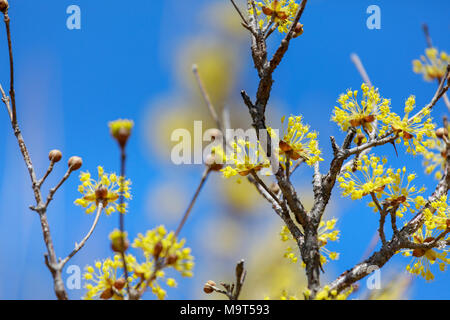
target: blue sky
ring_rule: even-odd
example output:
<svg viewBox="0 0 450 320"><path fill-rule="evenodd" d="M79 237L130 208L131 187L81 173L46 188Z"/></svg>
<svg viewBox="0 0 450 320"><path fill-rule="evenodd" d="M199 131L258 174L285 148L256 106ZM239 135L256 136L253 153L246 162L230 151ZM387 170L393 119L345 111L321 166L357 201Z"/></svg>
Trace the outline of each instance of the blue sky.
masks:
<svg viewBox="0 0 450 320"><path fill-rule="evenodd" d="M202 0L135 1L131 3L115 0L108 1L64 0L43 2L11 0L11 15L17 80L16 85L19 119L37 171L46 171L48 150L55 148L62 149L65 159L72 155L82 155L85 164L83 168L94 171L98 164L115 171L119 164L117 149L106 128L107 121L119 118L135 119L137 136L130 141L128 175L133 181L133 200L129 207L132 212L147 211L147 190L162 183L170 164L150 156L143 132L152 124L145 121L149 106L159 95L182 90L173 72L173 61L183 40L208 32L198 11L210 1ZM302 113L309 124L320 132L320 143L325 153L330 151L328 136L333 135L339 140L342 136L337 127L329 121L329 114L339 94L350 88L358 88L362 81L348 58L353 51L359 54L373 82L384 96L392 99L393 109L401 113L406 98L413 93L419 106L426 104L434 93L437 84L424 82L421 77L412 72L411 61L423 53L425 43L420 24L428 22L435 46L448 52L450 25L448 18L450 3L446 1L339 1L311 0L302 19L305 29L304 35L292 45L285 59L276 72L273 96L283 102L283 113ZM50 283L50 275L43 262L44 248L37 216L27 208L33 201L27 174L4 110L0 115L0 228L3 240L0 244L0 272L5 275L0 282L0 299L53 298ZM336 275L359 261L375 230L377 219L367 208L365 203L340 200L336 189L333 199L338 205L341 218L339 225L344 236L334 249L346 254L333 266ZM56 248L59 255L68 252L89 226L92 219L71 204L76 197L77 178L73 176L54 202L49 217ZM96 258L109 255L106 235L117 225L114 217L101 220L95 236L72 262L83 266ZM419 278L414 282L411 297L421 299L448 298L449 273L436 273L436 281L428 284ZM418 182L432 188L433 178L422 175L421 158L406 157L401 146L398 160L387 145L379 150L389 156L395 166L405 165L422 176ZM128 230L132 236L162 222L147 212L144 216L127 217ZM242 56L242 76L238 85L253 95L256 87L256 75L248 56ZM67 30L66 25L66 8L73 4L80 6L82 14L82 30ZM373 3L381 7L381 30L366 29L366 8ZM6 87L8 83L7 47L2 26L0 40L0 82ZM181 185L190 187L197 181L202 170L201 166L190 166L182 177ZM199 217L213 204L206 192L194 210ZM64 172L65 164L57 166L46 186L52 186ZM193 218L183 232L186 237L196 235L198 219ZM302 169L295 182L310 181L310 172ZM433 115L438 118L445 114L445 106L439 102ZM399 269L406 265L405 259L397 258L389 264ZM171 298L186 298L190 295L181 290L171 292ZM199 262L205 258L192 247ZM187 280L180 289L198 282ZM70 292L72 297L79 297L82 291ZM238 97L239 89L231 95ZM272 45L280 39L275 36Z"/></svg>

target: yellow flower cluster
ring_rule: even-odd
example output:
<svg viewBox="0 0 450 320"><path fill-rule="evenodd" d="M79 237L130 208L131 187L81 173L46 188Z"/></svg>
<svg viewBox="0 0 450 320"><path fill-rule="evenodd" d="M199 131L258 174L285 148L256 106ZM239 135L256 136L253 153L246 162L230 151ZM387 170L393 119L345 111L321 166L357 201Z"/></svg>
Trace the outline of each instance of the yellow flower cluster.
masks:
<svg viewBox="0 0 450 320"><path fill-rule="evenodd" d="M390 127L398 138L396 142L400 143L402 138L407 149L407 152L415 155L418 153L422 153L426 152L426 148L431 146L433 144L426 138L435 138L435 126L432 122L432 118L430 116L430 108L424 107L418 115L411 119L410 120L409 115L415 106L415 96L410 96L405 103L405 108L404 110L405 114L403 118L394 113L390 113L382 119L385 125L380 131L381 135L385 133Z"/></svg>
<svg viewBox="0 0 450 320"><path fill-rule="evenodd" d="M161 225L155 229L147 231L146 235L139 234L133 243L131 247L141 249L147 261L137 267L136 272L141 277L148 278L150 269L152 258L164 259L169 266L180 272L183 277L192 277L192 271L194 264L190 248L184 248L185 243L184 239L178 241L175 237L173 232L168 232L165 227Z"/></svg>
<svg viewBox="0 0 450 320"><path fill-rule="evenodd" d="M343 131L347 131L350 127L356 128L361 127L367 132L373 132L373 124L375 120L385 118L390 111L390 100L382 98L376 89L363 83L361 86L362 92L362 97L360 103L358 103L358 91L347 90L347 93L340 96L338 100L340 107L335 106L332 121L336 122L341 128Z"/></svg>
<svg viewBox="0 0 450 320"><path fill-rule="evenodd" d="M117 138L120 133L121 130L125 132L130 132L134 126L134 122L132 120L124 119L120 119L113 121L109 122L109 126L111 134L111 135Z"/></svg>
<svg viewBox="0 0 450 320"><path fill-rule="evenodd" d="M435 178L439 180L442 178L444 172L446 161L446 145L444 141L437 137L429 139L428 146L422 153L424 159L425 173L430 174L436 170L435 174ZM450 137L448 133L450 129L450 123L445 130L444 134L448 140Z"/></svg>
<svg viewBox="0 0 450 320"><path fill-rule="evenodd" d="M350 196L354 201L372 193L376 195L377 198L381 199L381 204L387 205L387 208L397 207L396 213L400 218L408 210L413 213L425 204L425 199L418 194L425 192L425 187L418 189L411 183L416 177L415 173L407 174L406 166L401 169L394 170L390 168L385 169L386 159L380 160L380 158L372 155L370 157L365 155L357 162L356 172L352 172L351 168L337 179L343 191L343 196ZM375 204L372 200L368 205L374 208L375 212L379 211ZM363 177L360 177L361 172Z"/></svg>
<svg viewBox="0 0 450 320"><path fill-rule="evenodd" d="M84 299L90 300L98 298L106 300L112 299L117 300L123 300L126 293L126 281L123 274L121 273L123 268L123 262L117 254L113 259L108 258L102 261L95 262L94 266L87 265L85 269L84 278L88 283L85 284L86 292ZM132 262L134 259L131 255L126 257L127 263ZM128 279L131 284L132 279L131 277Z"/></svg>
<svg viewBox="0 0 450 320"><path fill-rule="evenodd" d="M416 178L416 174L412 173L407 175L405 166L401 169L393 170L388 169L387 174L393 181L385 186L383 194L387 197L382 201L392 207L398 206L397 216L402 217L405 212L409 209L410 213L415 213L415 209L420 209L426 202L424 198L418 195L426 191L424 187L417 189L411 182ZM369 205L373 207L376 205L372 202Z"/></svg>
<svg viewBox="0 0 450 320"><path fill-rule="evenodd" d="M318 148L317 133L313 131L310 131L310 126L302 124L302 116L290 116L288 119L288 125L286 131L284 128L279 144L278 152L280 156L279 160L282 164L286 162L288 158L295 161L301 159L311 166L313 166L316 162L324 160L320 156L322 151ZM268 132L272 138L276 137L275 131L271 128L267 128ZM284 125L285 118L284 116L280 121Z"/></svg>
<svg viewBox="0 0 450 320"><path fill-rule="evenodd" d="M185 240L177 241L173 232L168 233L164 226L160 226L152 230L149 230L145 235L139 234L133 243L132 247L142 250L145 261L140 263L132 254L126 255L126 263L129 276L128 281L130 287L139 288L139 290L144 290L149 288L156 297L161 300L165 298L167 294L165 290L160 286L159 281L164 280L168 287L177 287L176 279L170 278L165 278L164 268L172 268L179 272L183 277L191 277L194 264L190 248L184 248ZM89 282L84 287L88 290L84 299L123 299L127 297L126 282L123 275L118 274L125 267L119 253L112 259L108 258L102 262L95 262L95 268L87 265L84 279ZM117 229L110 234L113 248L122 235Z"/></svg>
<svg viewBox="0 0 450 320"><path fill-rule="evenodd" d="M357 162L356 172L352 172L352 168L348 168L347 172L337 178L343 191L343 197L350 196L352 200L357 200L369 194L373 193L380 197L382 194L386 185L392 183L393 179L385 174L385 165L387 161L386 159L379 160L381 158L374 156L363 155ZM360 178L359 173L362 173L362 179Z"/></svg>
<svg viewBox="0 0 450 320"><path fill-rule="evenodd" d="M263 28L265 24L269 24L273 21L278 27L278 31L281 33L287 33L294 19L299 7L295 0L263 0L263 2L256 2L257 7L256 12L257 16L264 14L266 17L258 21L260 28ZM248 14L253 15L253 9L252 8Z"/></svg>
<svg viewBox="0 0 450 320"><path fill-rule="evenodd" d="M447 266L450 262L450 260L447 256L448 249L444 248L434 248L426 250L424 249L404 250L402 254L407 257L413 257L411 262L407 265L406 270L412 274L419 275L429 281L434 279L434 273L431 271L432 265L437 264L441 272L445 271ZM412 239L414 243L423 244L431 242L435 239L435 230L426 229L423 225L414 235Z"/></svg>
<svg viewBox="0 0 450 320"><path fill-rule="evenodd" d="M425 51L425 56L422 55L418 61L418 59L413 61L413 70L415 73L422 74L426 81L430 81L442 78L445 74L447 66L450 62L450 56L446 52L442 51L439 53L438 49L434 48L427 48Z"/></svg>
<svg viewBox="0 0 450 320"><path fill-rule="evenodd" d="M338 294L337 290L330 290L329 286L324 286L321 291L318 292L315 297L314 300L346 300L348 297L353 291L353 287L351 287L342 292ZM311 295L311 291L307 288L304 292L304 295L308 300Z"/></svg>
<svg viewBox="0 0 450 320"><path fill-rule="evenodd" d="M326 221L321 221L319 225L318 232L318 239L320 246L321 257L320 258L322 266L328 262L328 258L332 260L337 260L339 257L339 253L334 252L330 251L325 247L329 241L338 241L339 237L340 230L334 230L337 220L338 219L333 219ZM286 226L283 226L280 233L281 239L284 242L290 241L294 240L289 230ZM290 245L286 250L284 257L288 259L294 263L298 262L298 256L295 255L294 250ZM302 265L304 268L304 264L302 261Z"/></svg>
<svg viewBox="0 0 450 320"><path fill-rule="evenodd" d="M119 197L123 195L125 199L131 199L130 188L131 180L126 180L122 177L118 177L115 173L109 174L104 173L104 169L100 166L98 168L98 179L96 180L92 179L90 172L81 172L80 179L81 185L79 185L78 190L83 196L80 198L75 200L75 204L86 208L86 213L93 213L101 202L107 215L117 211L121 213L126 213L127 204L123 203L121 206L118 202Z"/></svg>
<svg viewBox="0 0 450 320"><path fill-rule="evenodd" d="M447 195L443 195L437 200L431 203L431 208L427 208L423 211L424 217L424 223L418 231L411 237L411 242L419 244L426 244L435 241L438 236L440 241L447 242L450 240L450 209L447 202ZM402 254L408 257L413 256L412 260L406 267L407 271L413 274L421 276L429 281L434 279L432 268L433 264L438 264L440 271L445 271L448 264L450 264L450 258L447 258L448 250L446 246L439 245L432 249L411 249L403 250Z"/></svg>
<svg viewBox="0 0 450 320"><path fill-rule="evenodd" d="M221 147L217 147L212 150L218 157L225 159L227 163L233 163L220 170L225 178L229 178L235 176L235 175L246 176L252 172L258 172L265 168L267 169L271 167L270 161L258 141L256 145L248 141L239 138L236 142L231 143L231 151L226 155Z"/></svg>
<svg viewBox="0 0 450 320"><path fill-rule="evenodd" d="M318 292L314 300L346 300L353 291L353 287L350 288L338 294L336 289L331 291L330 290L329 286L325 286L322 290ZM296 295L290 295L286 290L282 290L279 300L302 300ZM311 295L311 291L307 288L303 292L303 299L310 299ZM265 297L265 300L269 300L269 297Z"/></svg>

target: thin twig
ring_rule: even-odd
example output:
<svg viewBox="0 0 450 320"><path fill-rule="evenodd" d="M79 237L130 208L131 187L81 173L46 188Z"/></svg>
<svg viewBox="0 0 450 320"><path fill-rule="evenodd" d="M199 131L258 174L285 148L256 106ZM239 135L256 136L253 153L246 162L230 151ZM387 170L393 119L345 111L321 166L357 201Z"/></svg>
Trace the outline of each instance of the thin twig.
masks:
<svg viewBox="0 0 450 320"><path fill-rule="evenodd" d="M241 10L237 5L234 0L230 0L234 7L237 12L241 18L243 22L246 26L248 29L248 23L243 14L241 11Z"/></svg>
<svg viewBox="0 0 450 320"><path fill-rule="evenodd" d="M0 83L0 91L2 95L2 100L4 103L7 109L8 114L11 122L12 122L13 117L10 105L10 100L8 96L6 94L3 88Z"/></svg>
<svg viewBox="0 0 450 320"><path fill-rule="evenodd" d="M83 239L82 239L80 243L76 243L75 246L74 250L65 258L60 262L60 266L61 268L75 255L82 249L87 241L91 236L95 229L98 223L101 213L103 209L103 204L100 202L97 207L97 210L95 218L92 225L90 229Z"/></svg>
<svg viewBox="0 0 450 320"><path fill-rule="evenodd" d="M369 77L359 57L356 53L352 53L350 56L351 60L354 64L356 68L363 80L367 85L371 87L373 86Z"/></svg>
<svg viewBox="0 0 450 320"><path fill-rule="evenodd" d="M38 187L41 187L43 183L44 183L46 179L52 171L55 163L53 160L50 160L50 163L48 168L45 174L38 182Z"/></svg>
<svg viewBox="0 0 450 320"><path fill-rule="evenodd" d="M73 170L71 167L69 167L62 179L59 182L54 188L50 189L45 205L45 208L47 208L50 203L53 199L54 194L57 192L57 191L69 177Z"/></svg>
<svg viewBox="0 0 450 320"><path fill-rule="evenodd" d="M223 130L221 122L219 116L218 116L209 96L205 88L202 80L199 74L198 70L198 66L194 64L192 67L192 71L194 74L199 87L202 95L211 114L218 128L218 129Z"/></svg>
<svg viewBox="0 0 450 320"><path fill-rule="evenodd" d="M121 245L122 250L120 250L120 254L123 262L123 266L126 284L126 288L129 298L131 298L131 294L129 282L128 266L127 265L125 253L125 241L124 236L125 230L124 213L119 212L119 227L121 235L120 237ZM126 156L125 144L119 146L121 151L120 160L121 178L123 183L125 182ZM123 207L124 203L124 196L122 191L119 198L119 207Z"/></svg>
<svg viewBox="0 0 450 320"><path fill-rule="evenodd" d="M252 169L251 174L258 184L263 187L264 190L281 206L282 206L282 204L278 197L268 188L266 184L262 181L254 170L253 171Z"/></svg>
<svg viewBox="0 0 450 320"><path fill-rule="evenodd" d="M181 231L185 223L188 218L197 199L211 171L212 170L208 167L207 167L204 172L202 176L201 180L188 207L185 212L176 230L174 237L174 239L176 239Z"/></svg>
<svg viewBox="0 0 450 320"><path fill-rule="evenodd" d="M10 19L8 15L8 12L5 12L4 16L4 20L7 34L8 48L9 52L10 72L10 95L12 107L12 122L13 126L17 123L16 104L15 98L14 79L14 70L13 53L11 36L10 23Z"/></svg>

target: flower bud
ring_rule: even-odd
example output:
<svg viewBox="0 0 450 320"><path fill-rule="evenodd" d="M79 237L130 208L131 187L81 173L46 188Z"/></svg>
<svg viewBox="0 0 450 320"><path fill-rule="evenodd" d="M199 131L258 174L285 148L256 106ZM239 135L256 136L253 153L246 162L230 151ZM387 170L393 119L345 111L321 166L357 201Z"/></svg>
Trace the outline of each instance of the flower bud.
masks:
<svg viewBox="0 0 450 320"><path fill-rule="evenodd" d="M95 193L97 200L103 200L107 198L108 194L108 190L105 186L101 185L95 190Z"/></svg>
<svg viewBox="0 0 450 320"><path fill-rule="evenodd" d="M264 6L262 8L263 13L268 16L271 16L273 14L273 10L271 8Z"/></svg>
<svg viewBox="0 0 450 320"><path fill-rule="evenodd" d="M209 280L205 283L203 290L206 294L210 294L214 292L214 288L216 285L215 281Z"/></svg>
<svg viewBox="0 0 450 320"><path fill-rule="evenodd" d="M162 245L161 241L158 241L155 246L153 251L153 255L155 259L158 259L163 249L163 245Z"/></svg>
<svg viewBox="0 0 450 320"><path fill-rule="evenodd" d="M114 293L112 289L113 288L109 288L104 291L103 292L100 296L100 298L104 300L108 300L112 297Z"/></svg>
<svg viewBox="0 0 450 320"><path fill-rule="evenodd" d="M448 136L448 130L445 128L441 128L443 127L439 128L435 131L436 136L441 139L443 139L444 136Z"/></svg>
<svg viewBox="0 0 450 320"><path fill-rule="evenodd" d="M178 259L178 256L175 254L170 254L167 258L167 264L169 265L171 265L175 264Z"/></svg>
<svg viewBox="0 0 450 320"><path fill-rule="evenodd" d="M111 249L115 252L120 253L124 252L128 249L129 245L129 242L127 238L127 233L125 232L121 232L120 230L116 229L109 235L109 239L111 240Z"/></svg>
<svg viewBox="0 0 450 320"><path fill-rule="evenodd" d="M299 23L298 22L294 29L294 38L295 38L303 34L304 30L303 29L303 24Z"/></svg>
<svg viewBox="0 0 450 320"><path fill-rule="evenodd" d="M75 171L81 168L83 161L82 163L82 158L81 158L77 156L74 156L70 158L68 162L68 166L71 171Z"/></svg>
<svg viewBox="0 0 450 320"><path fill-rule="evenodd" d="M60 150L55 149L50 151L48 156L50 161L55 163L59 162L62 158L62 154Z"/></svg>
<svg viewBox="0 0 450 320"><path fill-rule="evenodd" d="M121 290L123 289L126 283L126 280L123 278L119 278L121 279L117 279L114 284L114 288L115 288L120 291Z"/></svg>
<svg viewBox="0 0 450 320"><path fill-rule="evenodd" d="M9 6L9 4L7 0L0 0L0 11L5 14L8 10Z"/></svg>
<svg viewBox="0 0 450 320"><path fill-rule="evenodd" d="M275 195L279 193L280 191L280 189L277 183L273 182L269 187L270 191L274 193Z"/></svg>
<svg viewBox="0 0 450 320"><path fill-rule="evenodd" d="M358 146L360 146L363 142L365 138L365 135L360 132L359 132L355 138L355 144Z"/></svg>
<svg viewBox="0 0 450 320"><path fill-rule="evenodd" d="M134 122L130 120L122 119L118 119L120 120L113 121L109 123L110 131L112 136L116 139L119 144L121 148L124 148L131 134L131 131L134 125Z"/></svg>

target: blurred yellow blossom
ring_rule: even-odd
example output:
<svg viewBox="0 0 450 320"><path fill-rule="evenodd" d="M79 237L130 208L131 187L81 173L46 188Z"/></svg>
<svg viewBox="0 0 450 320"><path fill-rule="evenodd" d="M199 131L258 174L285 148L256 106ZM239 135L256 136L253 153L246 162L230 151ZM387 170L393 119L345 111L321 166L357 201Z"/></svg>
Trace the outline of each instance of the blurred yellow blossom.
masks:
<svg viewBox="0 0 450 320"><path fill-rule="evenodd" d="M423 54L420 58L413 61L413 70L415 73L422 74L425 80L429 81L442 78L445 74L447 66L450 62L450 57L444 50L439 53L438 49L433 47L434 48L427 48L425 51L425 57Z"/></svg>

